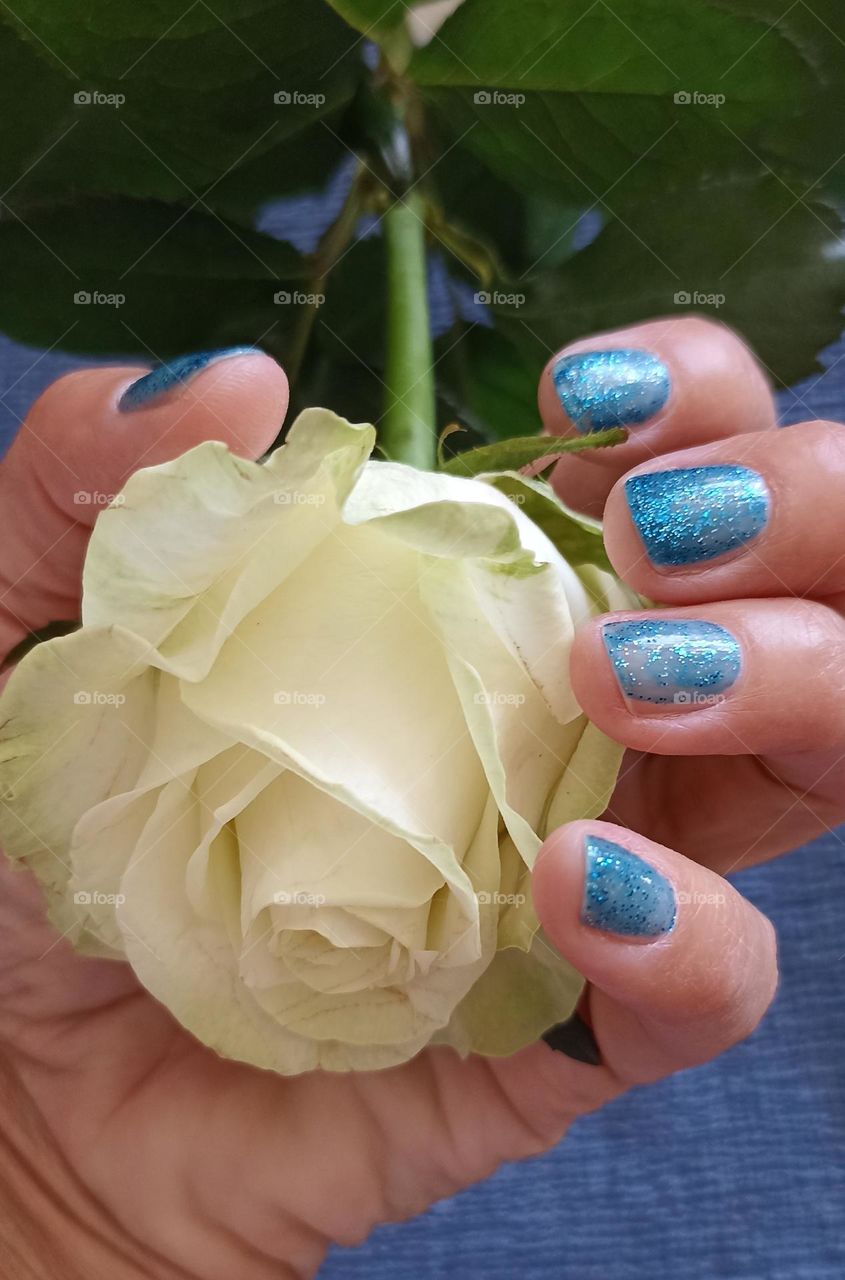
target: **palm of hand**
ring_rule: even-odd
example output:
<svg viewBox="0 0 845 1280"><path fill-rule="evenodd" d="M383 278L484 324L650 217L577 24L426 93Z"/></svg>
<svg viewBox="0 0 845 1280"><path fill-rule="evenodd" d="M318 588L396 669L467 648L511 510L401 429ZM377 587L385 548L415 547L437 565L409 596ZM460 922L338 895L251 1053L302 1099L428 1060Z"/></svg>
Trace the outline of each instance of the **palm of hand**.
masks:
<svg viewBox="0 0 845 1280"><path fill-rule="evenodd" d="M362 1240L375 1223L405 1217L493 1170L502 1160L538 1152L561 1135L571 1106L559 1096L556 1116L547 1108L541 1132L531 1106L521 1110L513 1068L475 1057L463 1063L449 1052L433 1050L388 1073L280 1078L219 1057L193 1039L138 984L126 965L76 956L43 919L39 891L28 875L4 865L0 971L0 1038L7 1052L7 1069L24 1088L16 1102L27 1109L22 1125L32 1136L32 1158L39 1161L42 1142L58 1150L72 1175L62 1177L56 1193L90 1233L104 1238L109 1249L134 1261L140 1275L279 1277L280 1259L296 1274L315 1269L328 1241L351 1243Z"/></svg>
<svg viewBox="0 0 845 1280"><path fill-rule="evenodd" d="M403 1067L376 1074L278 1078L218 1057L187 1034L139 985L127 966L76 956L44 920L39 891L28 875L4 865L0 954L0 1035L12 1073L22 1085L27 1127L60 1152L72 1178L56 1190L84 1226L146 1275L278 1277L281 1259L296 1274L313 1271L329 1242L357 1243L378 1223L402 1219L493 1171L503 1161L540 1152L559 1138L577 1110L598 1105L617 1090L606 1078L567 1096L544 1070L541 1045L511 1060L459 1059L447 1051L430 1050ZM707 857L715 847L726 861L755 846L757 859L779 850L780 843L814 834L819 810L835 819L843 768L834 758L792 761L791 788L778 783L771 768L745 759L632 757L613 806L638 815L656 835ZM735 790L735 801L714 826L689 821L689 777L704 774L704 784ZM824 779L815 792L795 800L812 776Z"/></svg>
<svg viewBox="0 0 845 1280"><path fill-rule="evenodd" d="M26 873L0 866L0 1039L6 1055L4 1084L15 1108L18 1158L58 1215L57 1239L72 1234L78 1259L91 1258L107 1276L257 1280L313 1272L329 1242L358 1242L375 1223L408 1216L488 1173L503 1161L539 1152L558 1140L574 1117L600 1105L629 1086L705 1060L752 1029L765 1007L775 979L770 929L738 895L718 928L741 929L758 961L738 983L728 967L713 966L719 939L692 924L670 946L627 969L621 945L586 936L572 904L581 856L573 847L557 871L550 856L534 900L551 940L592 982L584 1007L602 1051L602 1067L573 1062L539 1043L508 1059L459 1058L448 1050L430 1049L405 1066L376 1074L279 1078L218 1057L191 1038L140 988L127 966L79 957L46 925L38 891ZM607 817L712 867L734 869L798 844L840 818L845 769L836 751L775 757L629 754ZM33 413L33 439L59 437L77 419L76 447L91 487L114 493L127 473L213 434L256 457L274 435L287 396L282 373L269 359L249 355L206 371L202 397L147 411L150 445L140 454L136 424L127 427L111 406L130 376L125 370L89 371L48 394ZM36 445L30 440L5 463L3 479L18 506L1 626L9 649L24 628L74 614L86 531L53 492L46 516L28 502ZM673 983L673 948L689 948L700 967L699 1013L687 1009L688 988ZM678 882L711 884L714 878L664 850ZM104 430L111 432L108 457L96 448ZM73 478L57 473L53 488L73 488ZM231 423L253 422L247 441Z"/></svg>

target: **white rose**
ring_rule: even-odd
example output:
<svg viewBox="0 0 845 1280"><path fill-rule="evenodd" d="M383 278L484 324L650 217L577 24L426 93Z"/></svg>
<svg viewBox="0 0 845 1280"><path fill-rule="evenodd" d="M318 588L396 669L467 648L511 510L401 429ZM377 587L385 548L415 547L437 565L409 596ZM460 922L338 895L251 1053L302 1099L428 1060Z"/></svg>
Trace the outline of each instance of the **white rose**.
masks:
<svg viewBox="0 0 845 1280"><path fill-rule="evenodd" d="M581 980L538 936L527 874L546 830L569 818L600 813L613 784L620 751L584 720L569 685L569 654L574 628L593 608L601 574L574 572L535 524L491 484L369 460L375 432L312 409L295 422L287 444L261 465L240 460L218 443L205 443L169 464L138 472L94 529L84 573L83 628L39 646L20 664L3 696L0 739L0 833L10 854L31 866L47 889L53 921L85 951L128 960L143 985L201 1040L225 1055L285 1073L382 1067L406 1060L431 1040L492 1053L511 1052L571 1012Z"/></svg>

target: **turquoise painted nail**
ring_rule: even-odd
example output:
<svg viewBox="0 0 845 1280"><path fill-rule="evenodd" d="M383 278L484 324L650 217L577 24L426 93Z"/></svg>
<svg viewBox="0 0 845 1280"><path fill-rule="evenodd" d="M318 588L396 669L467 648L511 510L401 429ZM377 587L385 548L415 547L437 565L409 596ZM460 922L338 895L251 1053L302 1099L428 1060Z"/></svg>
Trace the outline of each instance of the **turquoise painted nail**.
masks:
<svg viewBox="0 0 845 1280"><path fill-rule="evenodd" d="M742 664L740 645L734 636L722 627L710 622L645 618L606 624L602 629L604 644L621 688L626 697L634 700L692 708L717 703L740 675Z"/></svg>
<svg viewBox="0 0 845 1280"><path fill-rule="evenodd" d="M673 928L677 914L676 896L670 882L645 861L621 845L594 835L587 835L584 842L585 862L584 892L581 915L582 922L596 929L628 937L652 938L666 934Z"/></svg>
<svg viewBox="0 0 845 1280"><path fill-rule="evenodd" d="M660 359L646 350L619 349L615 350L585 352L561 357L553 367L552 376L563 409L578 431L584 434L616 427L634 426L648 421L666 405L671 389L671 379L668 369Z"/></svg>
<svg viewBox="0 0 845 1280"><path fill-rule="evenodd" d="M662 567L677 567L717 558L747 544L763 530L769 518L770 504L769 492L763 477L756 471L737 465L713 465L642 473L625 481L625 493L630 513L652 563Z"/></svg>
<svg viewBox="0 0 845 1280"><path fill-rule="evenodd" d="M153 406L181 388L194 377L215 363L235 356L256 353L258 349L250 346L240 346L185 355L161 364L131 384L122 395L118 406L121 412L131 412Z"/></svg>

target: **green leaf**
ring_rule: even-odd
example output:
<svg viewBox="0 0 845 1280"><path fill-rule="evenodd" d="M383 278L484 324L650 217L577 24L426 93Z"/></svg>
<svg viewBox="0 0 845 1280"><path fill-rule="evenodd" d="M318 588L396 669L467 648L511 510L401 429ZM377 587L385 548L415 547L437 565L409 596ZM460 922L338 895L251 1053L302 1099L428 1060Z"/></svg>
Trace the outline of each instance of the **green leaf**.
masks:
<svg viewBox="0 0 845 1280"><path fill-rule="evenodd" d="M482 156L496 173L521 188L576 202L607 204L611 211L624 207L628 194L651 190L658 184L673 188L706 170L760 171L759 154L782 155L781 130L826 87L824 73L789 27L777 26L784 8L735 0L619 0L611 6L587 0L465 0L431 44L416 53L409 69L446 129ZM718 95L718 102L674 100L676 94ZM791 162L806 164L804 151L797 151Z"/></svg>
<svg viewBox="0 0 845 1280"><path fill-rule="evenodd" d="M429 0L347 0L328 0L332 7L353 27L371 40L391 44L391 37L402 27L406 25L408 17L418 8L425 8Z"/></svg>
<svg viewBox="0 0 845 1280"><path fill-rule="evenodd" d="M570 453L611 446L627 440L627 431L616 428L610 430L592 433L583 437L567 439L551 436L512 439L468 451L450 459L440 468L443 472L454 475L475 476L494 471L507 471L520 468L545 459L553 459Z"/></svg>
<svg viewBox="0 0 845 1280"><path fill-rule="evenodd" d="M123 200L101 200L48 208L21 221L10 217L0 223L0 271L5 285L0 300L0 327L16 339L36 344L61 342L68 349L83 352L137 352L152 360L209 345L257 342L281 353L298 314L302 259L285 243L227 224L224 220L196 210L186 213L160 203ZM278 293L290 300L274 301Z"/></svg>
<svg viewBox="0 0 845 1280"><path fill-rule="evenodd" d="M430 179L447 222L464 233L477 238L491 250L488 255L500 259L510 270L519 271L534 260L527 244L527 195L500 179L480 157L466 145L450 145L450 138L436 138L439 159L431 171ZM487 288L489 284L473 273L482 288ZM434 226L435 240L442 235L441 228ZM442 237L447 241L443 247L451 248L448 237Z"/></svg>
<svg viewBox="0 0 845 1280"><path fill-rule="evenodd" d="M574 566L589 564L612 573L613 569L605 550L600 523L567 508L556 495L549 484L512 472L504 472L485 478L494 487L510 499L541 529L569 563Z"/></svg>
<svg viewBox="0 0 845 1280"><path fill-rule="evenodd" d="M787 384L813 371L818 352L841 333L845 277L841 217L829 206L811 198L800 200L773 177L744 181L714 180L666 200L662 193L631 207L624 222L611 221L590 245L554 271L539 272L522 286L527 300L521 307L499 308L498 323L517 349L528 370L540 369L551 351L583 335L662 316L699 311L734 327L748 340L777 381Z"/></svg>
<svg viewBox="0 0 845 1280"><path fill-rule="evenodd" d="M217 0L213 6L166 0L140 6L131 0L87 0L84 19L60 0L23 0L3 10L4 73L18 88L12 119L40 119L52 148L33 145L27 163L17 168L16 207L19 213L44 194L66 199L68 192L115 193L193 203L198 196L219 209L260 203L301 183L300 165L308 166L312 147L330 167L346 152L336 136L338 115L351 100L365 70L348 27L326 4L314 3L305 9L295 0ZM0 169L7 167L18 146L7 115L0 137ZM35 60L43 69L29 78L24 71ZM50 81L50 94L41 94L45 78Z"/></svg>
<svg viewBox="0 0 845 1280"><path fill-rule="evenodd" d="M458 417L484 439L490 441L505 440L525 433L526 425L535 421L539 432L540 423L537 405L537 387L542 364L531 352L527 359L506 333L478 324L459 337L451 330L442 343L445 349L438 368L441 391Z"/></svg>
<svg viewBox="0 0 845 1280"><path fill-rule="evenodd" d="M67 110L69 100L68 83L63 69L56 64L50 66L33 48L26 44L9 28L0 22L0 62L4 68L0 79L0 187L4 199L8 199L23 179L26 169L53 145L61 146L66 143L58 123ZM69 118L64 128L72 128L73 120Z"/></svg>

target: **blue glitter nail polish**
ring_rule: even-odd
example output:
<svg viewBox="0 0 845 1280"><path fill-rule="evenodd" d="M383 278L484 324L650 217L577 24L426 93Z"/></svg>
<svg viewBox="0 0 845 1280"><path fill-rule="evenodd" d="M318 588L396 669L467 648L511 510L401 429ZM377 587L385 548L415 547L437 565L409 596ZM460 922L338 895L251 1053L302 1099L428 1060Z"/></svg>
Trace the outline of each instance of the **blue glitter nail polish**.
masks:
<svg viewBox="0 0 845 1280"><path fill-rule="evenodd" d="M630 512L651 561L658 566L682 566L716 558L743 546L759 534L767 523L770 507L769 491L762 476L753 470L737 465L714 465L644 473L629 478L625 483L625 493Z"/></svg>
<svg viewBox="0 0 845 1280"><path fill-rule="evenodd" d="M578 431L584 434L616 427L637 425L650 419L664 407L670 394L671 382L668 370L662 361L648 351L633 349L585 352L561 357L553 367L552 376L563 409Z"/></svg>
<svg viewBox="0 0 845 1280"><path fill-rule="evenodd" d="M646 618L607 624L602 629L604 643L623 693L630 699L660 704L673 704L682 709L711 705L721 700L722 694L734 684L742 668L741 650L737 639L724 628L710 622Z"/></svg>
<svg viewBox="0 0 845 1280"><path fill-rule="evenodd" d="M159 365L131 384L122 395L118 407L123 413L149 407L161 400L216 362L239 355L257 353L257 347L241 346L189 354Z"/></svg>
<svg viewBox="0 0 845 1280"><path fill-rule="evenodd" d="M674 890L667 879L642 859L619 844L594 835L587 835L584 842L585 858L584 894L581 916L582 922L594 928L624 936L649 938L664 935L674 927L677 911Z"/></svg>

